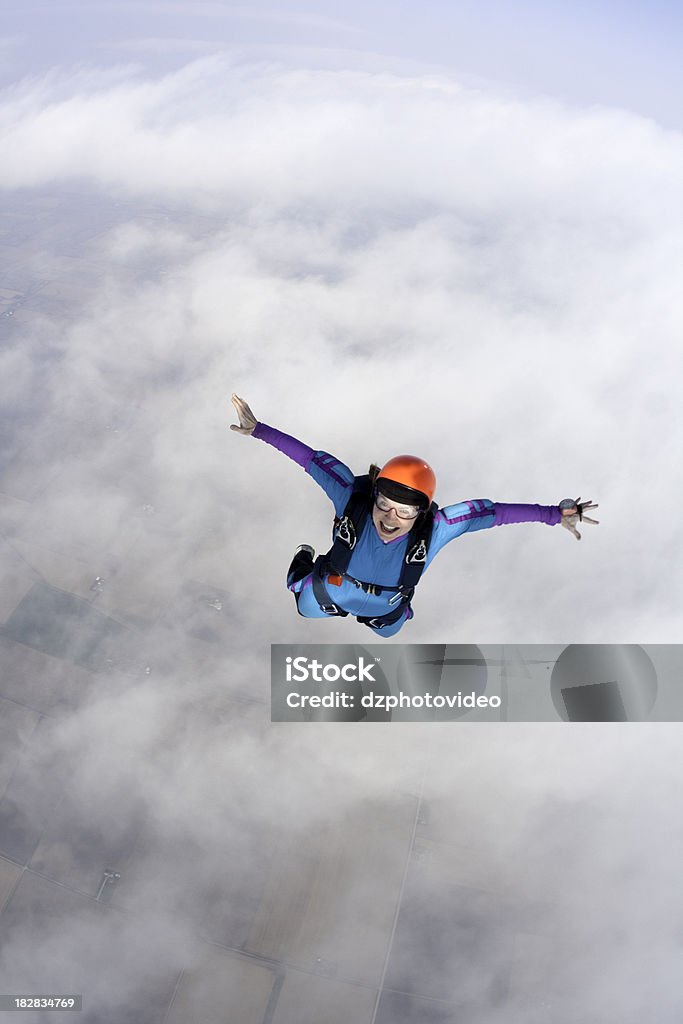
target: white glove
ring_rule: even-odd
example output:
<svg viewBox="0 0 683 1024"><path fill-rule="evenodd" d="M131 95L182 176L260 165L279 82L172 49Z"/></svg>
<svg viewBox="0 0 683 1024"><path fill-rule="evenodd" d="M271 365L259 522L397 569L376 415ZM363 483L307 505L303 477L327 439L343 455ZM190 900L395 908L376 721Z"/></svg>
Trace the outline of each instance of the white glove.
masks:
<svg viewBox="0 0 683 1024"><path fill-rule="evenodd" d="M246 402L233 393L231 399L233 405L237 413L240 422L240 426L231 424L230 429L245 435L251 435L257 425L257 421L252 411Z"/></svg>

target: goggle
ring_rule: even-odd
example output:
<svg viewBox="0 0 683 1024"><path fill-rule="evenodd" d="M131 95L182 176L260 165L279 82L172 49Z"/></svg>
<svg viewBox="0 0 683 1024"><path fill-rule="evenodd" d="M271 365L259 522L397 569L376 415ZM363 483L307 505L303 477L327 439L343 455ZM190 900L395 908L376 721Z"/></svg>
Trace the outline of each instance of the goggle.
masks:
<svg viewBox="0 0 683 1024"><path fill-rule="evenodd" d="M409 520L415 519L419 515L420 509L414 506L396 506L383 495L377 491L374 496L374 503L378 510L385 512L394 511L400 519Z"/></svg>

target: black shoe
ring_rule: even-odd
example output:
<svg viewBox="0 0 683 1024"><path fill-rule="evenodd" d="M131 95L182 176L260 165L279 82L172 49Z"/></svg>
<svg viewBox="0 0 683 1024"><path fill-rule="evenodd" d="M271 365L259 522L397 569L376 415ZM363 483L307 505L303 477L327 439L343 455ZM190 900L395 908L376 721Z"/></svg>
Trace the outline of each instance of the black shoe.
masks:
<svg viewBox="0 0 683 1024"><path fill-rule="evenodd" d="M287 574L287 586L289 587L303 579L310 574L313 570L315 555L315 551L310 545L302 544L296 550Z"/></svg>

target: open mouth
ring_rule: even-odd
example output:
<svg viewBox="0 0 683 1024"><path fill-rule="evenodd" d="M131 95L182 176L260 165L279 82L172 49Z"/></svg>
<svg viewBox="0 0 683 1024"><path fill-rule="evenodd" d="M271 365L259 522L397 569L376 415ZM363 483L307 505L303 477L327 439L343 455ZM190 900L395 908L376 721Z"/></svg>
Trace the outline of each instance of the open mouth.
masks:
<svg viewBox="0 0 683 1024"><path fill-rule="evenodd" d="M390 527L386 526L384 522L380 520L380 530L384 535L390 536L394 534L399 530L399 526Z"/></svg>

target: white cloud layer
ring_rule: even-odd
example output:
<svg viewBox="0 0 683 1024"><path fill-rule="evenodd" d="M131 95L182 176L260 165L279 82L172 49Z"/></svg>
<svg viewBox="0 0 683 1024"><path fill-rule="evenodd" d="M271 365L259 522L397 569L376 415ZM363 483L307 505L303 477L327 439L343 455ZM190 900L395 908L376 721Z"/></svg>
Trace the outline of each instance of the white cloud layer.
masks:
<svg viewBox="0 0 683 1024"><path fill-rule="evenodd" d="M138 632L121 674L100 681L86 705L51 726L36 778L49 774L52 755L77 764L64 813L100 829L145 820L145 853L127 896L141 916L140 946L160 934L169 971L186 966L197 924L223 883L226 859L237 866L229 884L238 889L278 828L295 839L413 785L424 756L424 733L391 728L368 740L341 730L268 729L265 704L234 718L244 693L265 700L270 642L368 642L357 623L298 619L283 577L297 543L326 544L331 523L327 498L282 455L229 432L231 390L247 398L259 418L347 461L357 472L406 448L421 453L437 468L441 503L476 497L548 503L579 494L600 501L602 525L586 528L580 545L562 530L524 525L483 532L447 547L421 584L402 642L677 642L683 585L678 561L681 331L677 257L683 217L682 136L626 113L496 97L443 78L242 66L213 57L156 80L131 70L59 72L17 83L1 95L0 186L12 218L2 242L6 343L0 356L0 392L7 419L2 511L6 542L50 585L86 594L96 573L107 577L96 606ZM669 964L678 925L664 894L682 850L678 824L655 851L634 821L644 812L657 830L675 799L677 730L614 731L596 743L587 727L558 735L521 726L491 740L453 725L434 748L429 798L457 810L458 833L492 874L550 904L575 965L556 977L556 1006L569 1005L583 976L599 1009L615 1005L624 956L635 956L632 915ZM79 919L37 938L26 910L5 969L23 980L32 962L84 964L74 983L91 977L93 925ZM670 1004L666 966L631 991L630 1008ZM188 638L183 627L219 591L225 608ZM117 918L97 954L128 937L129 924ZM96 999L116 1005L113 981L99 978ZM507 1021L535 1019L521 997ZM600 975L578 955L587 948L602 957ZM62 848L45 852L46 874L61 860ZM180 607L177 593L191 583L195 603ZM608 882L597 885L592 849ZM574 835L577 812L589 838ZM571 879L559 889L558 863Z"/></svg>
<svg viewBox="0 0 683 1024"><path fill-rule="evenodd" d="M682 583L669 558L677 537L672 510L681 496L673 461L682 431L673 385L680 365L675 253L681 228L682 137L614 110L569 111L548 102L520 103L462 89L448 80L232 66L223 59L208 59L159 80L91 71L20 83L5 93L3 107L3 188L85 188L129 207L131 216L80 249L94 267L93 290L60 327L60 369L47 387L75 408L134 400L154 429L155 470L180 507L187 480L201 474L204 488L224 490L226 460L243 488L233 497L244 505L260 500L257 485L294 489L322 526L327 502L279 456L219 431L229 413L222 400L233 387L250 399L259 417L358 466L407 446L423 452L438 469L442 502L471 497L552 502L573 491L600 500L604 523L578 547L555 531L520 527L467 539L444 552L422 591L434 608L450 604L448 579L474 573L475 614L464 592L462 603L470 636L495 618L499 635L528 630L524 639L553 638L670 640ZM302 507L278 509L277 525L249 555L258 563L286 562ZM499 595L518 578L522 568L530 593L514 610ZM30 258L44 276L69 273L44 251ZM15 352L7 387L28 373ZM433 609L413 626L432 637ZM165 375L175 384L164 398L153 383ZM182 438L167 403L182 409ZM35 340L24 348L25 360L35 360ZM275 608L286 598L267 588ZM152 203L159 216L137 216ZM488 578L487 600L476 579Z"/></svg>

